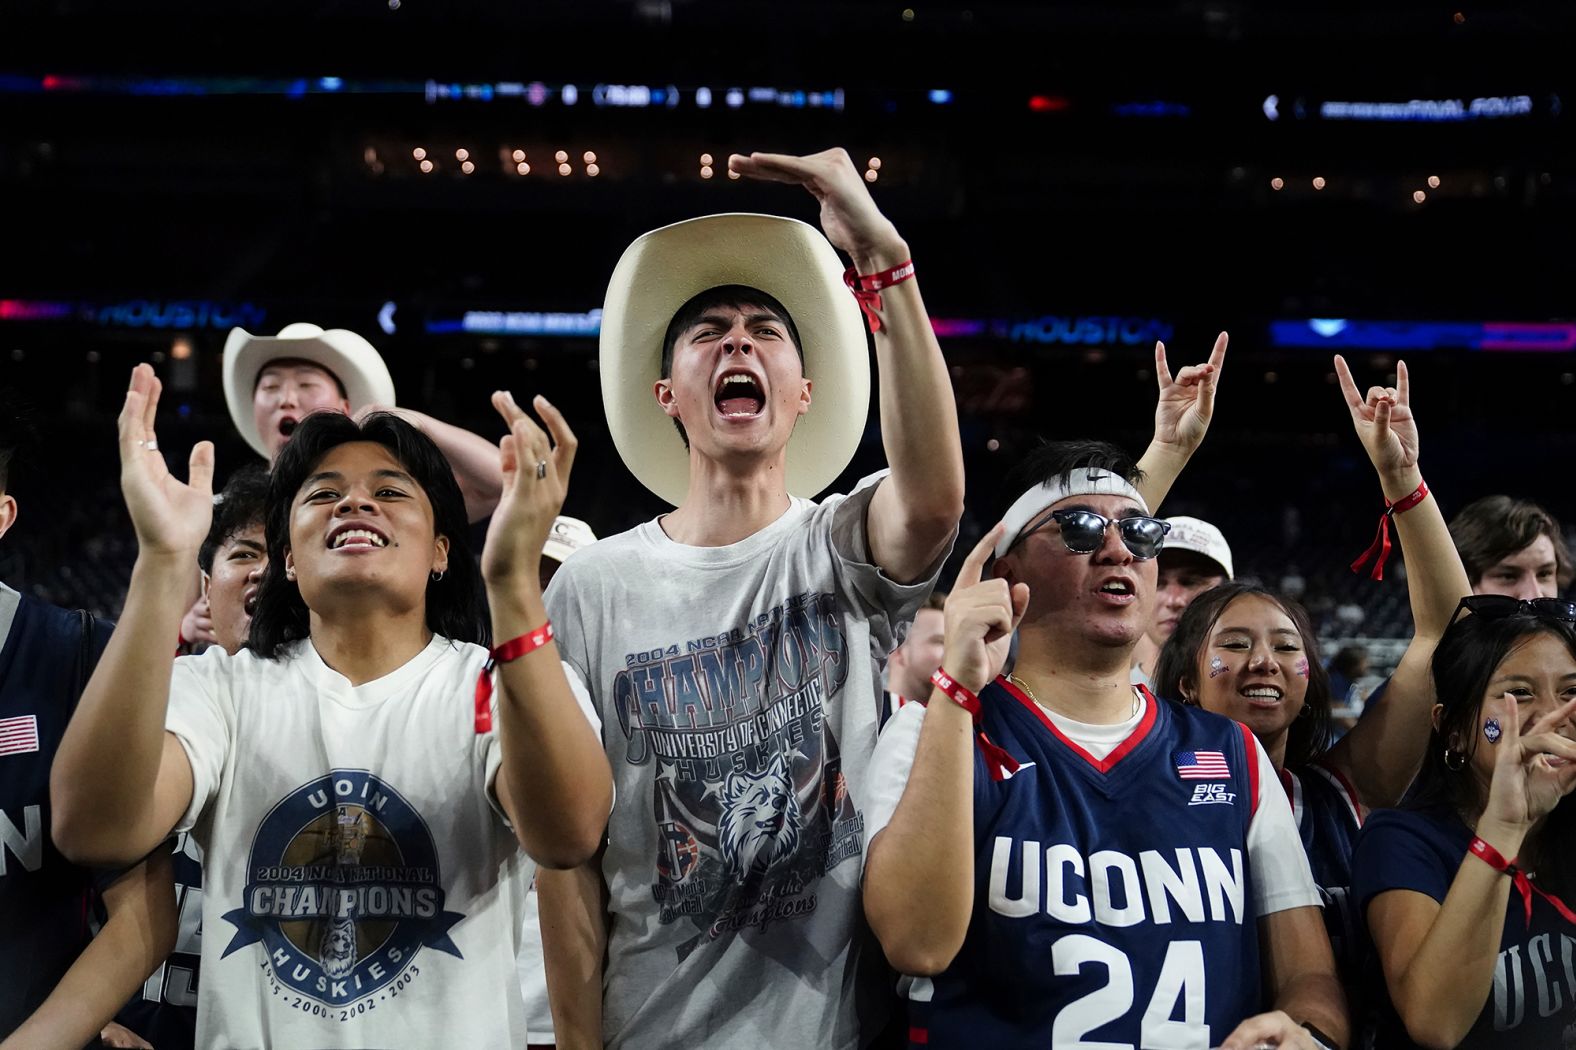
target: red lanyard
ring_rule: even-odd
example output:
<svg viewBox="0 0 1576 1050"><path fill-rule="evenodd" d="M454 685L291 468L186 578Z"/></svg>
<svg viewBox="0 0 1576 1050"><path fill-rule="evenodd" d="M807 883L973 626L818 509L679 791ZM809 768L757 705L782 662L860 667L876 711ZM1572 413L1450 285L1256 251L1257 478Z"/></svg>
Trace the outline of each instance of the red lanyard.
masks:
<svg viewBox="0 0 1576 1050"><path fill-rule="evenodd" d="M1511 876L1513 884L1523 899L1526 925L1530 928L1534 893L1545 900L1568 922L1576 926L1576 913L1557 896L1546 892L1534 884L1526 873L1512 861L1507 861L1497 849L1479 837L1474 836L1469 848L1472 854L1478 857L1495 869Z"/></svg>
<svg viewBox="0 0 1576 1050"><path fill-rule="evenodd" d="M1380 517L1376 538L1364 554L1351 564L1352 572L1360 573L1364 564L1375 558L1370 574L1373 580L1382 580L1384 567L1392 550L1392 541L1389 534L1389 522L1391 517L1414 508L1428 496L1427 482L1421 482L1415 491L1392 504L1388 502Z"/></svg>
<svg viewBox="0 0 1576 1050"><path fill-rule="evenodd" d="M872 333L879 332L883 326L877 311L883 308L879 291L915 276L914 263L910 260L897 266L872 275L860 275L851 267L845 271L844 280L853 293L868 321Z"/></svg>
<svg viewBox="0 0 1576 1050"><path fill-rule="evenodd" d="M493 692L492 672L497 664L515 660L541 647L554 638L553 626L549 620L542 627L519 636L491 649L487 661L479 674L475 692L475 732L479 734L489 732L492 728L492 714L490 701Z"/></svg>
<svg viewBox="0 0 1576 1050"><path fill-rule="evenodd" d="M968 712L977 730L977 740L992 780L998 781L1009 778L1019 770L1019 763L1013 756L989 740L988 736L980 727L983 715L982 705L977 695L958 683L942 669L938 668L931 677L932 684Z"/></svg>

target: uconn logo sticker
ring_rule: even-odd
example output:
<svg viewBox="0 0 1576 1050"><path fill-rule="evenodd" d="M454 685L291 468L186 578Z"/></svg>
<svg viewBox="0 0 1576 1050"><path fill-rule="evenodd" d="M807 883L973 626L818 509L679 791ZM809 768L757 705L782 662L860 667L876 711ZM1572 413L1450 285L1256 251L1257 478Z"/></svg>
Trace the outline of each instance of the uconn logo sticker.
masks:
<svg viewBox="0 0 1576 1050"><path fill-rule="evenodd" d="M326 1006L341 1007L379 992L379 999L393 997L419 972L410 962L423 946L461 957L447 931L464 916L443 910L445 895L433 839L422 817L391 787L366 771L336 770L295 790L264 817L250 851L243 906L222 916L238 929L222 956L261 941L277 992L292 991Z"/></svg>

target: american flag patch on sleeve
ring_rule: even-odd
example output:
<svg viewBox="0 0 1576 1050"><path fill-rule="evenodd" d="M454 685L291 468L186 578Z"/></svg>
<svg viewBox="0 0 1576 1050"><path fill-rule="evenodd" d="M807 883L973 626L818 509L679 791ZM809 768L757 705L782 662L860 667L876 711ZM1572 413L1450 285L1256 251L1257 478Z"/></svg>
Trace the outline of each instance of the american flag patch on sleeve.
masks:
<svg viewBox="0 0 1576 1050"><path fill-rule="evenodd" d="M0 719L0 756L37 752L40 748L35 715L27 715Z"/></svg>
<svg viewBox="0 0 1576 1050"><path fill-rule="evenodd" d="M1217 751L1181 751L1174 754L1178 775L1185 780L1217 780L1230 777L1230 771L1224 753Z"/></svg>

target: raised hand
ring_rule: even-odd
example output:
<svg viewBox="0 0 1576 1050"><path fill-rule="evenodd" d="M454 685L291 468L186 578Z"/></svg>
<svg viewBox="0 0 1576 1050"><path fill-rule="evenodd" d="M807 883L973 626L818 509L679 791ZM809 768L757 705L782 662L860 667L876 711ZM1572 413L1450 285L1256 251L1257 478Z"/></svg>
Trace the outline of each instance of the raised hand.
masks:
<svg viewBox="0 0 1576 1050"><path fill-rule="evenodd" d="M729 157L729 170L748 178L801 185L819 201L821 227L832 244L850 254L856 262L877 261L889 266L908 259L907 248L895 227L879 210L847 152L840 147L803 157L769 153L734 154Z"/></svg>
<svg viewBox="0 0 1576 1050"><path fill-rule="evenodd" d="M1173 377L1168 365L1164 343L1157 342L1155 352L1155 368L1158 385L1154 442L1171 446L1189 456L1202 443L1212 418L1216 389L1221 375L1228 342L1228 333L1220 332L1206 364L1185 366Z"/></svg>
<svg viewBox="0 0 1576 1050"><path fill-rule="evenodd" d="M1482 717L1497 719L1501 732L1500 740L1490 746L1479 740L1478 745L1495 747L1495 761L1483 818L1507 828L1525 830L1555 807L1576 785L1576 742L1556 730L1576 718L1576 700L1566 703L1522 728L1515 697L1508 693L1484 701Z"/></svg>
<svg viewBox="0 0 1576 1050"><path fill-rule="evenodd" d="M1419 443L1416 422L1410 407L1409 376L1404 361L1397 363L1397 387L1371 386L1365 397L1360 394L1349 367L1343 356L1335 355L1334 365L1357 435L1376 469L1382 473L1395 473L1409 470L1417 465Z"/></svg>
<svg viewBox="0 0 1576 1050"><path fill-rule="evenodd" d="M1002 534L1003 526L998 524L984 536L964 561L944 606L944 669L959 684L976 693L997 676L1004 665L1010 648L1011 635L1023 618L1029 599L1029 588L1024 582L1011 586L1001 578L981 579L984 565Z"/></svg>
<svg viewBox="0 0 1576 1050"><path fill-rule="evenodd" d="M490 520L481 560L483 577L489 584L523 580L537 587L539 559L555 517L562 508L578 442L561 413L543 397L537 395L532 404L547 426L548 433L535 423L506 391L495 392L491 402L509 426L511 432L501 439L502 494Z"/></svg>
<svg viewBox="0 0 1576 1050"><path fill-rule="evenodd" d="M182 483L170 473L157 444L154 423L162 385L149 364L136 365L118 423L122 491L142 552L193 556L206 537L212 517L213 444L205 440L196 444L189 455L189 482Z"/></svg>

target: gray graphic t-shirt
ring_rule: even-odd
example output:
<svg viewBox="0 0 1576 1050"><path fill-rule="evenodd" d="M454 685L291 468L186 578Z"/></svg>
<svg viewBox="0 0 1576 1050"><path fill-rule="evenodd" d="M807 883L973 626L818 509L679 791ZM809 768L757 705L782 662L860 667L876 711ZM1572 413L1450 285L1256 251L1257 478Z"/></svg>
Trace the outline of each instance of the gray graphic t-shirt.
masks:
<svg viewBox="0 0 1576 1050"><path fill-rule="evenodd" d="M875 979L867 1005L884 1011L876 948L861 953L860 881L866 770L878 733L881 693L878 653L891 651L896 625L909 621L934 584L941 560L918 585L896 585L869 562L864 517L880 476L865 479L853 494L815 503L797 498L779 520L735 545L707 549L674 543L654 521L586 548L562 565L546 597L563 658L580 673L604 722L603 737L618 791L602 870L611 897L603 1031L609 1046L760 1046L838 1050L859 1045L856 993L862 968Z"/></svg>

